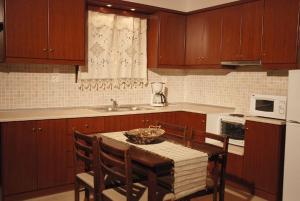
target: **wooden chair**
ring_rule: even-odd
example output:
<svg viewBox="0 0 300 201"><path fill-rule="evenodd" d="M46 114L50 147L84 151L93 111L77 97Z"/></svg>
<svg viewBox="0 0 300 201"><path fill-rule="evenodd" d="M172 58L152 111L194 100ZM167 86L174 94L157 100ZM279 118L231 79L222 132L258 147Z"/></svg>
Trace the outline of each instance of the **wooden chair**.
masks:
<svg viewBox="0 0 300 201"><path fill-rule="evenodd" d="M79 195L81 191L85 191L85 199L89 201L90 195L92 192L95 198L97 194L97 189L99 189L99 184L98 179L94 181L94 177L98 176L96 171L97 165L97 161L94 156L98 155L98 142L96 137L91 137L81 133L75 130L73 135L74 141L74 148L75 170L75 201L79 201Z"/></svg>
<svg viewBox="0 0 300 201"><path fill-rule="evenodd" d="M226 136L213 134L209 133L205 133L205 143L200 143L194 140L196 131L191 130L191 134L189 138L189 143L191 147L208 153L209 159L210 164L211 162L212 168L209 168L208 176L207 181L207 187L204 191L198 192L190 196L190 198L213 193L213 200L216 201L217 199L217 194L219 191L219 200L224 201L225 181L225 173L227 160L228 148L228 144L229 138Z"/></svg>
<svg viewBox="0 0 300 201"><path fill-rule="evenodd" d="M129 201L138 200L147 200L146 187L140 183L133 183L134 179L133 169L134 169L131 161L131 157L130 146L126 145L117 147L111 144L105 143L102 138L99 138L99 150L98 161L99 183L100 183L98 196L98 200L104 201L107 200L119 200L117 201L125 200ZM125 184L123 186L119 185L118 187L107 188L104 184L105 178L109 177L116 181L120 181L121 184Z"/></svg>
<svg viewBox="0 0 300 201"><path fill-rule="evenodd" d="M155 126L160 127L160 128L165 130L164 138L168 139L170 141L174 141L175 143L179 143L185 145L187 144L187 126L183 126L175 124L168 123L160 121L157 121L155 124Z"/></svg>

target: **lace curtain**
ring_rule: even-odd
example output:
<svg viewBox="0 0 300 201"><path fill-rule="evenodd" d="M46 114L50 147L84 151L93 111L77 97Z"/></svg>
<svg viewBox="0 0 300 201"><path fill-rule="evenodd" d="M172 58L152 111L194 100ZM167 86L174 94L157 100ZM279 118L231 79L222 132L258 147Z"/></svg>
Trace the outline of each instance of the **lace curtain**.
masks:
<svg viewBox="0 0 300 201"><path fill-rule="evenodd" d="M146 47L147 41L146 37L147 33L147 23L146 19L122 16L111 14L106 14L93 11L88 11L88 61L87 66L81 66L79 74L80 83L80 87L82 90L89 89L111 89L116 88L121 89L137 87L142 87L147 84L147 56Z"/></svg>

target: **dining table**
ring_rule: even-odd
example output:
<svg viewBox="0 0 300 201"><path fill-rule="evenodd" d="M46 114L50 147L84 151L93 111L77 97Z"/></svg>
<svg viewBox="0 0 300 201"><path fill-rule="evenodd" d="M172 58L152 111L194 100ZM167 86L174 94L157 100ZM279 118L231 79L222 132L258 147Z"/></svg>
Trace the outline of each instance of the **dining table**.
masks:
<svg viewBox="0 0 300 201"><path fill-rule="evenodd" d="M131 156L132 162L138 167L143 170L147 177L148 197L148 201L157 201L158 178L166 175L170 175L173 170L174 166L174 161L168 158L142 149L136 146L131 143L124 143L109 136L114 135L124 135L124 132L113 132L111 133L100 133L94 134L97 138L101 137L104 142L110 144L114 146L123 147L130 147L132 155ZM225 155L224 150L220 147L205 143L178 142L174 142L172 139L172 143L179 143L183 146L187 146L189 148L206 153L208 158L208 162L216 162ZM220 178L219 201L224 201L224 194L225 184L224 177L221 176ZM168 141L169 139L165 138L161 138L160 141ZM224 170L221 170L221 174L219 176L224 174Z"/></svg>

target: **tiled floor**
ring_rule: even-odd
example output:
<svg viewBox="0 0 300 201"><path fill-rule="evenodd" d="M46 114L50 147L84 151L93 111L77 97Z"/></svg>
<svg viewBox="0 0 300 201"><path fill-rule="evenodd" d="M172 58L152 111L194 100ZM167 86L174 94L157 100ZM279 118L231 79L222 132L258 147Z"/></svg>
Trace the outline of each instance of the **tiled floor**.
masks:
<svg viewBox="0 0 300 201"><path fill-rule="evenodd" d="M225 201L267 201L263 199L255 196L252 196L246 193L235 191L237 190L230 189L226 189ZM74 201L74 192L72 191L67 191L69 192L60 193L42 197L26 200L27 201ZM212 201L212 196L206 196L204 197L198 198L191 200L194 201ZM115 199L117 200L115 201L121 201L119 200ZM82 198L81 200L83 200L83 195Z"/></svg>

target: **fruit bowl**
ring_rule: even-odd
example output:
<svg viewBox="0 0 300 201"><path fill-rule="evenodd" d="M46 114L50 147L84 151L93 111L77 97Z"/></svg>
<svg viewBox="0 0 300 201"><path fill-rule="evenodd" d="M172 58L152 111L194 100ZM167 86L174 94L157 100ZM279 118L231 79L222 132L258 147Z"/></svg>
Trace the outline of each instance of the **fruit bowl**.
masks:
<svg viewBox="0 0 300 201"><path fill-rule="evenodd" d="M159 128L160 127L150 127L148 128L141 128L135 129L128 131L127 130L124 134L128 139L131 142L137 144L150 144L157 140L158 138L162 136L165 132L164 130Z"/></svg>

